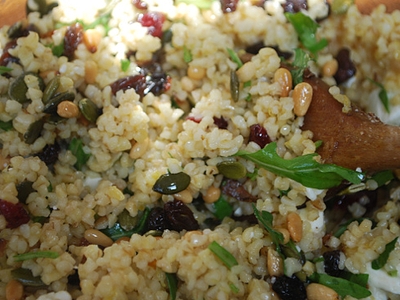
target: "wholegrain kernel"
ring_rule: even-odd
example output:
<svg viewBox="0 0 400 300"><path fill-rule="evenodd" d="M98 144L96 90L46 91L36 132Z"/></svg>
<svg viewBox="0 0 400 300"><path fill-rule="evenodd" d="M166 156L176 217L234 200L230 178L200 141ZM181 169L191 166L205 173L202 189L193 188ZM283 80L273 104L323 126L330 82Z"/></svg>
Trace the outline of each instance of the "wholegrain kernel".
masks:
<svg viewBox="0 0 400 300"><path fill-rule="evenodd" d="M287 216L287 226L290 236L294 242L300 242L302 238L303 231L302 226L302 221L300 217L297 213L293 212Z"/></svg>
<svg viewBox="0 0 400 300"><path fill-rule="evenodd" d="M115 186L111 186L107 189L106 193L110 198L115 199L119 201L121 201L125 199L125 197L121 190L117 187Z"/></svg>
<svg viewBox="0 0 400 300"><path fill-rule="evenodd" d="M287 97L292 89L293 84L292 83L292 77L290 71L284 68L280 68L275 72L274 77L274 81L279 83L279 84L281 87L281 96L283 97Z"/></svg>
<svg viewBox="0 0 400 300"><path fill-rule="evenodd" d="M189 66L187 72L188 77L195 80L199 80L203 79L206 73L206 72L205 68L199 67Z"/></svg>
<svg viewBox="0 0 400 300"><path fill-rule="evenodd" d="M208 188L208 189L205 195L203 195L203 198L204 202L209 203L213 203L217 201L220 197L221 194L221 190L219 188L212 185Z"/></svg>
<svg viewBox="0 0 400 300"><path fill-rule="evenodd" d="M294 112L297 116L301 117L305 115L306 114L311 103L312 98L313 94L313 90L310 84L306 83L307 82L303 82L296 85L293 92Z"/></svg>
<svg viewBox="0 0 400 300"><path fill-rule="evenodd" d="M98 72L98 69L97 64L93 61L90 60L85 62L85 82L89 84L91 84L95 83Z"/></svg>
<svg viewBox="0 0 400 300"><path fill-rule="evenodd" d="M79 110L78 106L74 103L70 101L63 101L57 105L57 113L60 117L67 118L73 118L78 116L79 114Z"/></svg>

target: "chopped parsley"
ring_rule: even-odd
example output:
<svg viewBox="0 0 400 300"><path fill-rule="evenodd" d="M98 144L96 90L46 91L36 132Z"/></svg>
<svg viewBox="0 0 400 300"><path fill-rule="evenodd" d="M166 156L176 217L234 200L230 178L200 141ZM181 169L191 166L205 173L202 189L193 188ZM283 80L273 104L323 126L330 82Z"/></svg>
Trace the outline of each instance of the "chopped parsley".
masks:
<svg viewBox="0 0 400 300"><path fill-rule="evenodd" d="M14 69L10 68L4 66L0 66L0 75L4 74L5 73L9 72L13 70Z"/></svg>
<svg viewBox="0 0 400 300"><path fill-rule="evenodd" d="M222 221L225 217L230 217L233 211L233 207L224 199L222 195L221 195L219 199L215 202L212 204L213 208L213 213L216 218Z"/></svg>
<svg viewBox="0 0 400 300"><path fill-rule="evenodd" d="M37 258L49 258L54 259L59 257L59 253L52 251L36 251L38 252L23 253L25 254L15 255L14 257L14 261L17 262L34 259Z"/></svg>
<svg viewBox="0 0 400 300"><path fill-rule="evenodd" d="M127 71L129 67L131 62L130 61L129 59L125 59L121 60L121 69L124 73L125 72Z"/></svg>
<svg viewBox="0 0 400 300"><path fill-rule="evenodd" d="M298 48L296 49L295 50L295 58L293 64L292 62L293 69L290 70L293 80L294 86L295 86L300 83L303 82L303 78L304 70L307 69L309 61L313 60L308 53L307 53L303 50L299 48Z"/></svg>
<svg viewBox="0 0 400 300"><path fill-rule="evenodd" d="M387 113L390 113L390 109L389 100L386 90L383 85L375 81L370 78L366 78L374 84L378 86L381 89L379 93L379 98L385 109Z"/></svg>
<svg viewBox="0 0 400 300"><path fill-rule="evenodd" d="M192 55L189 49L185 46L183 46L183 57L185 62L188 63L192 61Z"/></svg>
<svg viewBox="0 0 400 300"><path fill-rule="evenodd" d="M223 247L219 245L216 241L213 241L213 242L209 244L208 249L214 253L230 270L233 266L238 265L238 263L234 256L228 251Z"/></svg>
<svg viewBox="0 0 400 300"><path fill-rule="evenodd" d="M77 170L82 170L82 168L86 163L90 157L91 155L90 153L86 153L83 148L83 142L81 139L73 138L70 143L69 147L68 148L77 159L77 161L74 166Z"/></svg>
<svg viewBox="0 0 400 300"><path fill-rule="evenodd" d="M398 237L397 237L390 242L391 243L386 244L385 249L383 253L381 253L379 257L373 261L372 261L371 265L374 270L378 270L382 268L386 263L388 259L390 254L395 248L396 242L397 244Z"/></svg>
<svg viewBox="0 0 400 300"><path fill-rule="evenodd" d="M13 121L10 121L6 122L0 121L0 129L5 130L3 131L8 131L12 129L13 129Z"/></svg>

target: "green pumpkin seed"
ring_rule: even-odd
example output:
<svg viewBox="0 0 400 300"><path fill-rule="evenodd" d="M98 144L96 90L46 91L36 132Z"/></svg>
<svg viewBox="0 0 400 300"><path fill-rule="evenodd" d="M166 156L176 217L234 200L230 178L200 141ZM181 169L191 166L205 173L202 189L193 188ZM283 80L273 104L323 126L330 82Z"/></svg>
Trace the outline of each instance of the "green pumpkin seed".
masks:
<svg viewBox="0 0 400 300"><path fill-rule="evenodd" d="M43 104L47 104L50 100L56 93L56 92L60 85L60 77L57 75L49 82L44 91L42 100Z"/></svg>
<svg viewBox="0 0 400 300"><path fill-rule="evenodd" d="M42 118L30 124L27 130L24 135L24 140L26 144L33 144L40 135L44 125L44 118Z"/></svg>
<svg viewBox="0 0 400 300"><path fill-rule="evenodd" d="M239 179L245 177L247 173L247 170L244 165L237 161L223 161L217 165L217 167L219 171L219 173L223 174L226 178L233 179Z"/></svg>
<svg viewBox="0 0 400 300"><path fill-rule="evenodd" d="M334 0L331 4L331 8L333 13L336 14L345 14L351 5L354 4L354 0Z"/></svg>
<svg viewBox="0 0 400 300"><path fill-rule="evenodd" d="M53 114L48 117L47 122L51 124L56 125L60 123L64 122L68 119L59 116L58 114Z"/></svg>
<svg viewBox="0 0 400 300"><path fill-rule="evenodd" d="M50 13L53 9L54 8L58 6L59 4L57 2L53 2L49 4L48 3L46 10L46 14Z"/></svg>
<svg viewBox="0 0 400 300"><path fill-rule="evenodd" d="M33 182L29 181L25 181L20 183L16 186L16 187L18 194L18 196L17 197L20 203L26 204L26 201L28 197L31 193L35 191L33 188Z"/></svg>
<svg viewBox="0 0 400 300"><path fill-rule="evenodd" d="M39 12L41 17L46 14L47 14L47 5L46 0L34 0L32 1L27 1L26 6L26 10L27 14L31 13L32 12Z"/></svg>
<svg viewBox="0 0 400 300"><path fill-rule="evenodd" d="M8 93L10 98L19 102L20 103L25 103L29 101L29 100L26 94L28 90L28 88L24 80L25 76L30 75L36 76L38 78L39 86L39 87L42 91L44 88L44 84L43 80L40 76L36 74L31 72L27 72L27 73L22 74L19 76L10 84Z"/></svg>
<svg viewBox="0 0 400 300"><path fill-rule="evenodd" d="M232 70L230 74L230 90L232 99L236 102L239 98L239 90L240 84L236 71Z"/></svg>
<svg viewBox="0 0 400 300"><path fill-rule="evenodd" d="M189 175L183 172L179 172L181 173L170 174L172 173L165 174L159 177L153 187L153 191L163 194L169 195L178 193L184 190L189 186L190 182L191 179Z"/></svg>
<svg viewBox="0 0 400 300"><path fill-rule="evenodd" d="M158 230L150 230L143 235L145 236L151 236L158 237L162 236L163 232Z"/></svg>
<svg viewBox="0 0 400 300"><path fill-rule="evenodd" d="M129 231L133 229L137 224L137 216L133 218L125 208L118 216L118 222L123 229L127 231Z"/></svg>
<svg viewBox="0 0 400 300"><path fill-rule="evenodd" d="M23 24L22 21L20 21L15 23L8 29L7 34L10 39L14 39L21 36L23 28Z"/></svg>
<svg viewBox="0 0 400 300"><path fill-rule="evenodd" d="M11 271L11 274L13 278L19 281L25 286L29 286L36 287L45 286L40 277L41 276L33 276L31 270L22 268L18 268Z"/></svg>
<svg viewBox="0 0 400 300"><path fill-rule="evenodd" d="M44 114L45 113L52 114L56 114L57 112L57 108L58 104L64 101L73 101L75 98L75 94L70 92L65 92L58 94L51 99L50 100L45 106L43 109Z"/></svg>
<svg viewBox="0 0 400 300"><path fill-rule="evenodd" d="M88 121L92 123L96 123L97 119L100 115L100 110L94 102L89 99L85 98L83 99L82 99L78 102L78 106L82 114Z"/></svg>

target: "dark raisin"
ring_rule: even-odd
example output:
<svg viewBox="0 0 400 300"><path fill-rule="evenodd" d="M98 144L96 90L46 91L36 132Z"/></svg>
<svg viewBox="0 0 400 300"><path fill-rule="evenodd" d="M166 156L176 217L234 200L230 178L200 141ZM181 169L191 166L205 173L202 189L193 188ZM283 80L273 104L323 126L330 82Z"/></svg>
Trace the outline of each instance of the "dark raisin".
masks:
<svg viewBox="0 0 400 300"><path fill-rule="evenodd" d="M81 23L78 22L68 26L64 39L64 50L63 55L69 58L69 60L73 59L75 50L77 49L78 45L82 42L83 38L83 27Z"/></svg>
<svg viewBox="0 0 400 300"><path fill-rule="evenodd" d="M79 286L80 284L80 280L79 275L77 270L75 270L74 273L68 276L68 284L75 286Z"/></svg>
<svg viewBox="0 0 400 300"><path fill-rule="evenodd" d="M287 1L283 4L282 5L284 9L285 12L290 13L295 13L299 12L303 9L304 10L308 10L307 0L285 0Z"/></svg>
<svg viewBox="0 0 400 300"><path fill-rule="evenodd" d="M337 57L336 55L336 59L338 63L338 69L334 77L338 85L346 81L352 77L356 74L356 68L354 64L350 58L350 52L348 49L344 48L339 51Z"/></svg>
<svg viewBox="0 0 400 300"><path fill-rule="evenodd" d="M219 129L227 129L228 125L228 123L222 116L221 118L213 117L214 123Z"/></svg>
<svg viewBox="0 0 400 300"><path fill-rule="evenodd" d="M340 251L338 250L333 250L335 251L330 251L326 252L323 254L324 262L324 269L327 274L333 276L338 277L341 275L342 271L339 267L340 259Z"/></svg>
<svg viewBox="0 0 400 300"><path fill-rule="evenodd" d="M252 195L246 190L241 182L237 180L227 179L229 180L226 180L222 187L222 192L227 195L232 197L238 200L246 202L254 202L258 199L257 197Z"/></svg>
<svg viewBox="0 0 400 300"><path fill-rule="evenodd" d="M7 66L8 63L13 62L19 62L19 59L15 57L14 57L7 51L10 49L14 49L17 45L17 40L14 40L9 42L4 46L3 53L0 57L0 66Z"/></svg>
<svg viewBox="0 0 400 300"><path fill-rule="evenodd" d="M230 13L236 11L239 0L220 0L221 4L221 9L223 13Z"/></svg>
<svg viewBox="0 0 400 300"><path fill-rule="evenodd" d="M60 147L58 143L55 140L55 143L51 145L46 145L42 151L36 155L48 166L56 164L55 163L58 159L58 155L60 151Z"/></svg>
<svg viewBox="0 0 400 300"><path fill-rule="evenodd" d="M141 0L133 0L132 3L136 8L142 10L146 10L148 7L146 3Z"/></svg>
<svg viewBox="0 0 400 300"><path fill-rule="evenodd" d="M255 124L250 126L250 131L249 142L251 142L251 141L256 143L262 148L263 148L268 144L272 142L265 128L258 124Z"/></svg>
<svg viewBox="0 0 400 300"><path fill-rule="evenodd" d="M283 51L277 46L266 46L262 41L255 44L249 46L244 50L248 53L254 54L254 55L258 54L261 49L267 47L274 49L279 57L282 57L287 60L288 59L294 55L290 52Z"/></svg>
<svg viewBox="0 0 400 300"><path fill-rule="evenodd" d="M194 217L193 213L190 208L181 201L176 200L165 203L164 208L165 216L168 221L170 229L178 231L184 230L184 229L188 231L195 230L199 229L199 225Z"/></svg>
<svg viewBox="0 0 400 300"><path fill-rule="evenodd" d="M125 91L132 88L141 96L145 95L144 94L144 91L146 87L146 79L144 75L136 75L134 76L130 76L119 79L113 83L111 84L112 92L115 95L119 90Z"/></svg>
<svg viewBox="0 0 400 300"><path fill-rule="evenodd" d="M28 197L31 193L35 191L33 188L33 182L29 181L24 181L20 183L16 186L16 187L18 194L18 196L17 196L20 203L26 204L26 201Z"/></svg>
<svg viewBox="0 0 400 300"><path fill-rule="evenodd" d="M166 18L164 14L157 12L147 12L149 13L140 14L138 17L138 21L142 26L147 27L148 27L148 33L153 36L156 37L161 38L162 36L162 28L164 21L165 23Z"/></svg>
<svg viewBox="0 0 400 300"><path fill-rule="evenodd" d="M20 225L28 223L30 219L28 214L21 203L18 203L14 204L10 202L3 200L0 199L0 212L5 218L7 222L7 226L5 227L13 229L19 227Z"/></svg>
<svg viewBox="0 0 400 300"><path fill-rule="evenodd" d="M168 224L165 218L164 209L160 207L156 207L151 210L151 211L147 220L146 226L147 230L156 230L163 231L168 228Z"/></svg>
<svg viewBox="0 0 400 300"><path fill-rule="evenodd" d="M303 282L299 278L294 275L292 277L288 277L284 275L285 276L277 277L275 282L273 283L272 288L278 295L281 300L294 300L292 299L301 300L306 300L307 298L306 290Z"/></svg>

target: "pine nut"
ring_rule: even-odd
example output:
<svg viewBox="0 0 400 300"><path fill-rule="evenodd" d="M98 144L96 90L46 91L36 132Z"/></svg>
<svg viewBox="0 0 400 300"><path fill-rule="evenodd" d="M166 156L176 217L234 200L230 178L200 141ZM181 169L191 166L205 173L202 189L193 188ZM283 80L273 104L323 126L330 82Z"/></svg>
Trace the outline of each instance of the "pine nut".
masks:
<svg viewBox="0 0 400 300"><path fill-rule="evenodd" d="M98 68L96 63L93 61L90 60L85 62L85 81L87 84L91 84L95 83L98 72Z"/></svg>
<svg viewBox="0 0 400 300"><path fill-rule="evenodd" d="M187 204L188 203L192 203L193 199L193 197L191 193L187 190L187 189L173 195L176 200L178 200L182 201L182 202Z"/></svg>
<svg viewBox="0 0 400 300"><path fill-rule="evenodd" d="M300 242L302 238L303 231L302 226L302 221L300 217L297 213L293 212L287 216L287 227L290 234L290 236L294 242Z"/></svg>
<svg viewBox="0 0 400 300"><path fill-rule="evenodd" d="M146 138L145 140L141 142L137 142L133 144L131 149L129 155L132 159L137 159L144 155L146 153L148 146L149 142L149 138Z"/></svg>
<svg viewBox="0 0 400 300"><path fill-rule="evenodd" d="M330 77L335 75L338 69L338 63L336 59L332 59L324 64L322 71L323 75L327 77Z"/></svg>
<svg viewBox="0 0 400 300"><path fill-rule="evenodd" d="M267 256L267 266L268 272L270 276L276 276L278 277L283 275L284 273L283 267L283 263L282 259L278 254L276 251L271 248L269 248Z"/></svg>
<svg viewBox="0 0 400 300"><path fill-rule="evenodd" d="M74 103L70 101L63 101L57 105L57 114L62 117L65 118L70 118L77 117L79 114L79 110L78 106Z"/></svg>
<svg viewBox="0 0 400 300"><path fill-rule="evenodd" d="M328 287L321 284L315 283L311 283L306 287L307 297L308 300L338 300L339 298L338 294L332 289Z"/></svg>
<svg viewBox="0 0 400 300"><path fill-rule="evenodd" d="M107 236L103 233L98 230L94 229L87 229L84 234L84 238L91 244L99 245L105 247L111 246L113 243L112 239Z"/></svg>
<svg viewBox="0 0 400 300"><path fill-rule="evenodd" d="M304 116L307 112L311 102L313 94L313 90L310 84L306 83L307 82L303 82L296 85L293 92L294 109L294 113L298 116L300 117Z"/></svg>
<svg viewBox="0 0 400 300"><path fill-rule="evenodd" d="M13 279L14 280L9 281L6 286L6 300L18 300L22 299L24 291L24 288L22 284L18 281Z"/></svg>
<svg viewBox="0 0 400 300"><path fill-rule="evenodd" d="M188 77L195 80L199 80L203 79L206 73L206 71L204 68L200 67L189 66L187 72Z"/></svg>
<svg viewBox="0 0 400 300"><path fill-rule="evenodd" d="M89 29L84 32L83 39L85 45L89 52L94 53L97 51L97 48L101 41L102 35L101 37L101 33L94 29Z"/></svg>
<svg viewBox="0 0 400 300"><path fill-rule="evenodd" d="M281 96L283 97L287 97L292 89L292 77L290 71L284 68L280 68L275 72L274 77L274 81L279 83L281 87Z"/></svg>
<svg viewBox="0 0 400 300"><path fill-rule="evenodd" d="M290 235L289 231L285 228L275 228L278 232L282 233L282 234L284 238L283 244L284 244L288 243L290 239Z"/></svg>
<svg viewBox="0 0 400 300"><path fill-rule="evenodd" d="M222 191L218 188L212 185L208 188L208 189L206 193L203 197L204 202L207 203L213 203L217 201L220 198L221 192Z"/></svg>

